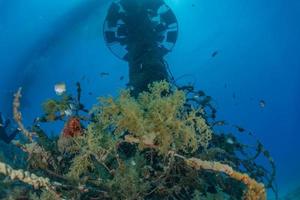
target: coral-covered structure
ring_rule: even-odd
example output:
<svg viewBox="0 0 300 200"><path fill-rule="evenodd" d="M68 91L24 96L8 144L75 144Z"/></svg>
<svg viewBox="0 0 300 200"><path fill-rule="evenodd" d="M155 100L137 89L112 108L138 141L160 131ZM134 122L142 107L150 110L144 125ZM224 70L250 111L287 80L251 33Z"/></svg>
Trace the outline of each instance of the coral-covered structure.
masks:
<svg viewBox="0 0 300 200"><path fill-rule="evenodd" d="M123 90L117 98L100 98L100 103L90 111L90 117L85 117L81 115L65 116L67 121L60 137L49 138L40 127L33 126L32 131L26 129L22 122L20 110L20 90L15 97L14 104L15 118L24 133L25 141L14 141L14 144L24 151L28 156L27 167L28 171L23 169L15 170L6 163L0 162L0 174L24 182L20 185L11 182L11 188L22 192L12 193L26 198L41 199L167 199L229 199L262 200L266 199L266 189L273 186L273 174L257 163L254 158L243 158L236 152L246 150L232 134L218 134L213 127L215 123L208 120L210 115L204 105L208 104L189 104L188 92L171 87L167 82L156 82L149 86L149 92L143 92L136 98L132 97L129 90ZM261 144L257 150L257 157L261 153L270 159ZM88 124L86 128L80 125L80 119L84 119ZM230 137L234 143L225 141ZM7 193L6 199L12 195ZM25 186L29 184L33 187Z"/></svg>
<svg viewBox="0 0 300 200"><path fill-rule="evenodd" d="M209 97L202 91L197 91L191 86L180 87L170 84L171 80L164 57L173 47L177 39L178 27L176 17L163 0L117 0L111 6L104 27L105 38L111 50L113 44L118 44L127 51L123 59L129 62L129 84L131 89L124 90L116 97L102 97L94 108L87 110L80 101L81 91L80 83L77 83L77 96L64 94L55 99L48 99L43 105L43 115L37 118L34 124L28 129L23 123L20 108L21 89L16 94L14 100L14 118L23 135L20 140L12 142L24 152L25 167L13 167L0 160L0 197L8 199L60 199L147 200L156 200L160 199L175 200L198 199L265 200L268 187L276 193L275 180L275 166L270 154L258 140L253 146L255 154L250 154L248 150L251 146L241 143L233 132L226 129L220 130L227 124L223 121L216 121L216 111ZM64 123L60 133L51 138L41 124L55 121L60 121ZM270 168L260 165L258 161L264 158L269 162ZM245 133L245 129L235 126L236 130ZM250 138L253 133L247 133ZM171 47L164 44L171 43Z"/></svg>

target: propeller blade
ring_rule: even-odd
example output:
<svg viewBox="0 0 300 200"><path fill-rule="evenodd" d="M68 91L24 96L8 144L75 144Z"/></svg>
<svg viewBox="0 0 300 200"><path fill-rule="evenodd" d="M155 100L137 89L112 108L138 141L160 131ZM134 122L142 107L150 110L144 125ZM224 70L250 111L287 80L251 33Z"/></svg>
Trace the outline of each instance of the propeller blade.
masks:
<svg viewBox="0 0 300 200"><path fill-rule="evenodd" d="M158 33L163 32L167 30L167 26L165 26L165 25L161 23L157 25L156 28L155 28Z"/></svg>
<svg viewBox="0 0 300 200"><path fill-rule="evenodd" d="M127 52L123 57L122 59L126 61L130 60L129 59L129 54Z"/></svg>
<svg viewBox="0 0 300 200"><path fill-rule="evenodd" d="M120 15L120 6L118 4L114 3L113 2L109 9L106 19L106 20L108 23L108 27L114 27L118 24L117 23L121 16Z"/></svg>
<svg viewBox="0 0 300 200"><path fill-rule="evenodd" d="M167 37L166 41L170 43L176 43L177 38L178 34L178 32L176 31L170 31L167 33Z"/></svg>
<svg viewBox="0 0 300 200"><path fill-rule="evenodd" d="M168 9L167 11L161 14L161 17L162 21L166 23L168 27L170 24L176 23L177 21L176 17L172 11L170 10L172 9Z"/></svg>
<svg viewBox="0 0 300 200"><path fill-rule="evenodd" d="M148 9L152 9L150 10L154 11L154 13L157 13L158 9L163 5L165 4L163 0L149 0L145 2L146 7L145 5L145 7Z"/></svg>
<svg viewBox="0 0 300 200"><path fill-rule="evenodd" d="M128 30L126 25L124 24L123 24L119 26L117 30L117 36L121 37L125 37L128 36Z"/></svg>
<svg viewBox="0 0 300 200"><path fill-rule="evenodd" d="M111 43L118 42L118 40L115 35L115 32L113 31L105 31L104 35L105 33L105 38L107 42L107 43Z"/></svg>

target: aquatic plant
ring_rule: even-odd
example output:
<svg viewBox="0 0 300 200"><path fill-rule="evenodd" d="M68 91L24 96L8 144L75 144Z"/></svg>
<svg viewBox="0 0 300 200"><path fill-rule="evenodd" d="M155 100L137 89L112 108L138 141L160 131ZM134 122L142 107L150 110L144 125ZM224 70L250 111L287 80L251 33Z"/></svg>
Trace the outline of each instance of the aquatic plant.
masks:
<svg viewBox="0 0 300 200"><path fill-rule="evenodd" d="M64 116L65 122L59 137L50 138L41 127L34 124L30 131L23 125L20 108L21 89L16 93L14 101L14 117L26 140L12 142L28 155L27 169L15 169L6 163L0 161L0 173L34 187L25 187L27 196L38 199L147 199L214 199L218 198L229 199L262 200L266 199L266 186L271 187L273 182L267 170L256 163L255 158L262 154L269 158L268 152L260 145L255 156L251 158L242 158L237 155L237 151L245 152L245 147L231 134L219 134L212 128L215 123L210 112L216 113L205 94L195 100L190 97L188 92L183 89L172 88L169 83L162 81L149 85L149 91L141 93L135 98L130 95L130 90L123 90L117 98L112 97L100 98L99 104L92 109L87 117L75 112L70 116ZM85 127L80 123L84 119ZM45 110L46 116L49 111Z"/></svg>

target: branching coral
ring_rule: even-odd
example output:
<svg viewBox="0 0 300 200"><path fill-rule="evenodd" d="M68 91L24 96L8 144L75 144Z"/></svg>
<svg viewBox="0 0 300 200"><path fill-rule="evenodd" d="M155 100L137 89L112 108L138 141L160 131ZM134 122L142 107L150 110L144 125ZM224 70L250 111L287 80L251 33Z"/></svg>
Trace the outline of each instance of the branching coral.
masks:
<svg viewBox="0 0 300 200"><path fill-rule="evenodd" d="M21 94L22 88L19 88L17 92L14 96L13 107L13 115L16 122L18 126L21 131L26 137L27 138L31 141L34 140L32 139L35 134L35 133L28 131L25 127L22 122L22 115L20 111L20 99L22 96Z"/></svg>
<svg viewBox="0 0 300 200"><path fill-rule="evenodd" d="M110 173L110 169L107 167L106 162L109 156L112 156L115 152L116 141L106 132L99 125L91 123L89 126L84 135L80 137L72 138L73 143L75 148L78 149L76 157L72 160L72 164L69 170L68 176L74 179L79 179L81 175L86 173L95 168L96 162L104 167Z"/></svg>
<svg viewBox="0 0 300 200"><path fill-rule="evenodd" d="M210 161L204 161L200 159L195 158L191 158L187 159L183 157L180 155L175 155L177 156L184 159L187 165L197 170L211 170L217 172L221 172L226 174L232 178L239 181L243 182L247 187L247 189L244 194L243 199L246 200L266 200L266 192L263 184L257 182L246 174L241 173L234 170L233 169L233 168L228 165L223 164L218 162Z"/></svg>
<svg viewBox="0 0 300 200"><path fill-rule="evenodd" d="M19 147L25 152L29 154L29 158L30 158L34 157L38 159L35 159L41 161L41 163L45 163L42 165L52 165L53 168L56 168L56 164L55 159L50 155L52 154L48 152L41 146L33 140L33 136L37 134L36 133L28 131L25 127L22 121L22 113L18 110L20 110L20 98L22 97L21 92L21 87L14 96L13 106L13 110L14 118L18 126L21 131L26 137L30 142L29 144L25 144L25 145L22 144L17 141L13 141L14 144ZM36 166L41 168L41 165Z"/></svg>
<svg viewBox="0 0 300 200"><path fill-rule="evenodd" d="M16 179L31 185L35 187L33 188L39 188L43 187L51 191L55 188L54 187L52 183L50 183L50 180L46 178L40 177L27 171L21 170L23 169L17 170L14 169L8 165L4 163L0 162L0 173L5 175L11 178L12 180Z"/></svg>
<svg viewBox="0 0 300 200"><path fill-rule="evenodd" d="M87 153L83 153L85 154L80 154L75 157L72 162L72 164L68 173L67 176L73 179L78 180L80 179L81 175L86 173L90 171L93 167L93 164L91 159L91 155Z"/></svg>
<svg viewBox="0 0 300 200"><path fill-rule="evenodd" d="M128 162L121 165L116 172L114 177L109 183L111 190L112 195L114 200L123 199L133 199L140 200L144 199L144 196L147 192L151 188L149 183L143 181L143 177L141 177L142 168L139 162L139 159L133 159Z"/></svg>
<svg viewBox="0 0 300 200"><path fill-rule="evenodd" d="M50 152L47 151L37 143L35 142L30 143L26 144L22 144L17 141L13 141L14 145L15 145L21 149L26 153L27 153L29 157L28 158L29 163L32 168L37 168L45 169L50 167L51 165L51 168L57 169L57 165L55 160L52 156Z"/></svg>
<svg viewBox="0 0 300 200"><path fill-rule="evenodd" d="M123 91L117 101L111 98L101 99L102 106L99 117L99 122L105 124L106 127L115 128L114 134L119 135L127 132L133 137L144 142L139 145L141 150L150 146L156 146L161 154L167 154L168 151L175 149L179 151L192 152L196 151L201 146L206 148L210 139L211 139L212 132L209 127L201 116L196 115L197 111L193 110L190 112L184 112L185 95L183 91L176 90L172 92L170 90L170 85L166 82L154 82L149 88L149 92L144 92L139 95L138 100L130 96L130 91Z"/></svg>
<svg viewBox="0 0 300 200"><path fill-rule="evenodd" d="M219 172L227 174L230 177L238 181L242 182L247 186L247 190L244 193L243 199L246 200L266 200L266 193L264 185L258 182L251 178L246 174L241 173L234 170L233 169L233 168L228 165L213 161L207 161L196 158L187 158L183 156L178 154L174 154L174 152L170 152L168 153L173 154L177 157L184 159L184 160L186 164L194 169L199 170L210 170L215 172ZM133 138L128 137L125 139L129 142L134 143L141 143L144 141L140 141Z"/></svg>

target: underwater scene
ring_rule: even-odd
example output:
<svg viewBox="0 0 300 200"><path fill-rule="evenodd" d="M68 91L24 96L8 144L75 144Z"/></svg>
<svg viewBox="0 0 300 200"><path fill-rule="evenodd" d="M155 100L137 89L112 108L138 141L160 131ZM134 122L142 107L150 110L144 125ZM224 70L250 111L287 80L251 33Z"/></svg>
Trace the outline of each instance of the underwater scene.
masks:
<svg viewBox="0 0 300 200"><path fill-rule="evenodd" d="M0 199L13 200L201 200L300 200L300 103L300 0L294 0L124 0L0 0Z"/></svg>

